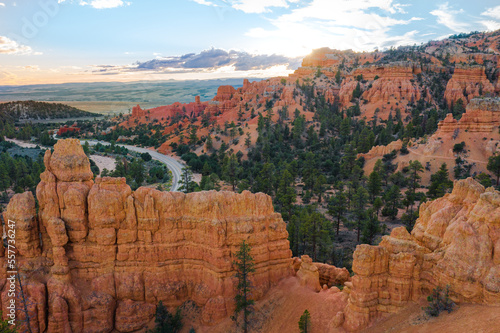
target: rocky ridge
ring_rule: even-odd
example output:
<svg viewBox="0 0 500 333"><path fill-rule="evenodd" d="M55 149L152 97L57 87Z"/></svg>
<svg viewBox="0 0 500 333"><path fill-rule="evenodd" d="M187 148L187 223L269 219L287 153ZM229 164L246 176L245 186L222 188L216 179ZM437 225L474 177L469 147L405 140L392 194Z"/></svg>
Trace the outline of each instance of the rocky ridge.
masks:
<svg viewBox="0 0 500 333"><path fill-rule="evenodd" d="M385 146L374 146L368 153L358 155L364 157L366 162L364 168L365 172L370 173L378 159L382 159L384 155L390 153L394 150L399 153L392 163L397 164L397 169L401 170L413 160L418 160L423 165L430 164L430 171L423 174L423 184L427 184L432 173L436 172L442 163L448 164L448 170L452 170L455 165L455 160L458 155L453 151L454 145L463 142L465 143L465 154L461 157L474 163L472 173L489 172L486 168L488 158L500 150L500 98L473 98L466 108L466 112L462 114L461 119L457 121L450 112L446 118L438 123L438 129L432 136L419 140L411 140L407 142L408 154L404 155L399 152L404 143L400 140L394 141Z"/></svg>
<svg viewBox="0 0 500 333"><path fill-rule="evenodd" d="M492 188L487 189L470 178L455 182L453 192L431 202L423 203L420 208L420 215L410 235L404 227L394 229L390 236L384 236L382 241L378 246L358 245L353 256L353 270L355 274L344 290L349 294L348 304L344 312L345 320L342 326L349 331L359 330L367 326L375 319L384 314L398 312L410 302L427 295L436 287L449 285L452 299L457 302L477 303L495 305L500 305L500 193Z"/></svg>
<svg viewBox="0 0 500 333"><path fill-rule="evenodd" d="M470 101L466 108L466 112L464 113L459 121L455 120L452 114L447 114L446 118L438 124L438 132L452 132L456 130L465 130L473 132L477 132L488 133L492 132L494 128L500 126L500 99L490 98L477 98Z"/></svg>
<svg viewBox="0 0 500 333"><path fill-rule="evenodd" d="M476 33L457 35L438 41L431 41L421 46L401 47L381 52L355 52L351 50L340 51L328 48L317 49L303 59L302 66L287 77L276 77L252 83L245 78L242 87L220 86L216 95L212 100L202 102L198 99L193 103L182 104L178 103L149 110L138 110L120 125L127 127L156 122L165 126L162 132L164 139L158 151L168 153L188 138L195 127L199 139L196 154L206 153L203 143L208 136L219 137L212 143L215 150L224 143L235 152L240 151L245 155L248 148L243 143L248 132L251 137L250 147L256 143L258 114L265 115L272 108L272 122L280 121L291 127L296 111L309 122L317 124L310 101L311 97L323 97L332 109L337 107L345 111L351 108L359 109L354 116L380 124L399 113L404 126L413 119L415 108L422 109L424 115L432 109L452 109L460 99L465 107L474 97L496 97L500 91L500 33L496 31L488 33ZM215 128L234 124L243 130L238 136L220 135ZM360 89L359 98L353 98L353 93L359 83ZM285 106L287 111L279 117Z"/></svg>

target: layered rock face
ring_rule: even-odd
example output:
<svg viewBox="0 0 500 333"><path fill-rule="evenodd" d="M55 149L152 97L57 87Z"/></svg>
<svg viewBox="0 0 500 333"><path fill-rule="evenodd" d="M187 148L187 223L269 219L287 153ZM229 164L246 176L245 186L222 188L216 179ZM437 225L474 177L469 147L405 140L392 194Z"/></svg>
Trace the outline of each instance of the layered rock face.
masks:
<svg viewBox="0 0 500 333"><path fill-rule="evenodd" d="M46 171L42 175L37 190L39 213L37 218L34 198L31 193L17 194L10 202L3 218L17 221L18 264L27 296L36 306L28 308L35 320L31 321L32 332L132 332L141 329L153 318L158 301L162 301L169 306L178 306L189 299L202 308L202 321L207 324L213 324L226 317L233 311L236 281L233 266L234 254L243 239L251 245L256 268L252 277L255 288L254 295L257 300L271 286L293 273L285 223L274 210L270 196L262 194L223 192L201 192L189 194L164 192L142 187L133 193L123 178L98 178L93 182L89 163L77 139L60 140L55 146L54 154L47 151L45 158ZM5 284L5 265L1 265L0 280L2 307L5 313L8 300Z"/></svg>
<svg viewBox="0 0 500 333"><path fill-rule="evenodd" d="M500 304L500 193L492 188L486 188L470 178L455 182L453 192L439 199L421 205L419 217L411 234L403 227L394 229L390 236L384 236L380 246L358 245L354 254L352 283L347 282L344 290L349 293L349 301L345 311L344 328L351 331L360 329L367 326L371 320L385 313L397 312L409 302L429 294L437 286L450 286L451 299L461 302Z"/></svg>
<svg viewBox="0 0 500 333"><path fill-rule="evenodd" d="M444 97L448 105L451 105L460 99L466 104L471 101L472 98L484 95L488 93L494 93L495 90L491 82L487 79L484 66L474 65L476 66L456 65L452 78L448 82L446 88Z"/></svg>
<svg viewBox="0 0 500 333"><path fill-rule="evenodd" d="M340 101L342 105L348 104L351 100L353 91L357 84L356 77L361 76L371 84L365 88L362 98L372 103L382 102L386 103L393 99L401 101L413 102L421 98L420 88L413 82L414 76L420 72L420 68L411 63L400 62L396 62L385 65L376 66L374 65L357 68L343 83L340 92Z"/></svg>
<svg viewBox="0 0 500 333"><path fill-rule="evenodd" d="M299 258L294 256L292 264L295 274L298 278L301 285L305 286L314 291L319 291L323 288L327 289L338 285L342 285L346 282L351 280L349 272L346 268L338 268L332 265L314 262L312 260L308 255L303 255Z"/></svg>
<svg viewBox="0 0 500 333"><path fill-rule="evenodd" d="M453 118L452 114L447 114L446 118L437 125L440 132L452 132L458 129L467 130L473 132L483 132L487 133L493 131L494 127L500 126L500 100L497 98L475 98L466 106L466 113L463 114L461 119L458 121Z"/></svg>
<svg viewBox="0 0 500 333"><path fill-rule="evenodd" d="M132 108L131 116L125 121L120 124L121 126L128 127L133 127L141 123L148 123L154 120L164 123L171 119L177 115L186 116L191 118L199 116L208 106L208 102L201 102L200 97L196 95L195 102L189 103L181 103L177 102L170 105L162 106L150 109L143 109L138 105Z"/></svg>

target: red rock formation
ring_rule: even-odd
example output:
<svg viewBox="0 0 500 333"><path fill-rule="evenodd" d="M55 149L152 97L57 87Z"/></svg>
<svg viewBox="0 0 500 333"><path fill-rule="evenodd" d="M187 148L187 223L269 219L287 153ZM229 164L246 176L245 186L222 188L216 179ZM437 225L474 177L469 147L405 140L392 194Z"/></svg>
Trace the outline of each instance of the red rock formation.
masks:
<svg viewBox="0 0 500 333"><path fill-rule="evenodd" d="M480 66L456 65L453 76L447 84L444 97L448 106L450 106L460 99L466 104L473 98L490 93L494 93L494 88L490 81L486 77L484 66Z"/></svg>
<svg viewBox="0 0 500 333"><path fill-rule="evenodd" d="M362 98L373 104L380 102L386 103L390 100L396 100L400 102L406 101L406 103L413 102L421 98L421 94L420 89L414 81L414 74L417 75L421 68L414 64L403 62L395 62L385 65L375 65L365 66L358 68L342 82L340 93L340 103L345 106L351 101L353 92L359 82L355 79L360 76L368 82L362 86L363 90Z"/></svg>
<svg viewBox="0 0 500 333"><path fill-rule="evenodd" d="M311 258L307 255L303 255L301 258L300 267L296 274L300 282L300 284L309 288L314 291L319 292L321 289L319 273L318 269L313 263Z"/></svg>
<svg viewBox="0 0 500 333"><path fill-rule="evenodd" d="M183 116L192 117L198 116L208 107L208 102L201 102L199 96L195 96L195 102L189 103L179 103L177 102L170 105L157 107L155 108L144 110L138 105L133 108L130 117L125 121L120 124L120 126L129 127L133 127L137 124L148 123L154 120L164 123L169 119L179 114Z"/></svg>
<svg viewBox="0 0 500 333"><path fill-rule="evenodd" d="M319 281L321 286L325 285L329 288L338 285L343 285L346 281L350 281L350 276L349 271L345 268L338 268L332 265L325 264L321 263L314 263L318 270L319 274Z"/></svg>
<svg viewBox="0 0 500 333"><path fill-rule="evenodd" d="M311 257L304 255L300 258L294 257L292 264L293 269L301 284L307 286L313 290L317 291L321 290L321 286L329 288L333 287L336 285L342 285L351 279L349 272L346 268L338 268L332 265L320 263L313 263Z"/></svg>
<svg viewBox="0 0 500 333"><path fill-rule="evenodd" d="M382 157L387 154L391 153L394 150L398 151L402 149L403 144L401 140L397 140L392 142L385 146L376 146L372 147L368 153L362 154L358 154L358 157L364 157L366 161L375 157Z"/></svg>
<svg viewBox="0 0 500 333"><path fill-rule="evenodd" d="M132 108L132 117L134 118L138 118L142 117L146 114L144 109L143 111L139 104Z"/></svg>
<svg viewBox="0 0 500 333"><path fill-rule="evenodd" d="M349 293L349 302L344 312L345 316L344 328L350 331L357 330L367 326L374 319L385 313L394 313L403 308L408 302L429 294L437 286L443 287L449 284L451 297L454 301L491 304L500 304L500 193L492 188L486 189L474 180L470 178L455 182L453 192L439 199L421 205L420 214L411 235L402 227L394 229L390 236L384 236L380 246L358 245L354 254L352 283L347 282L344 290Z"/></svg>
<svg viewBox="0 0 500 333"><path fill-rule="evenodd" d="M215 324L234 310L235 282L232 253L236 252L241 241L245 240L251 245L257 271L251 276L255 289L253 295L257 300L271 286L292 273L287 230L280 214L274 212L271 197L261 194L222 192L201 192L189 194L164 192L142 187L133 193L123 178L98 178L93 183L89 163L78 140L60 140L55 146L54 154L47 151L45 158L46 169L36 191L40 207L37 219L34 198L30 192L15 195L3 216L16 222L19 270L23 276L26 294L38 306L30 309L30 315L40 319L32 322L33 332L112 332L131 332L143 328L153 317L157 303L161 300L168 306L177 306L190 299L200 306L203 320L208 324ZM4 286L1 296L2 308L5 312L9 299ZM5 264L0 270L0 287L5 285ZM38 228L43 236L40 241Z"/></svg>
<svg viewBox="0 0 500 333"><path fill-rule="evenodd" d="M294 98L294 90L296 90L292 87L286 86L283 90L278 101L275 105L278 106L287 106L292 105L297 103Z"/></svg>
<svg viewBox="0 0 500 333"><path fill-rule="evenodd" d="M239 98L235 98L236 90L233 86L227 85L223 86L219 86L217 91L217 95L213 98L213 101L217 102L218 110L219 108L222 112L226 112L233 108L237 105L237 101L239 101Z"/></svg>
<svg viewBox="0 0 500 333"><path fill-rule="evenodd" d="M236 90L233 86L227 85L223 85L225 86L219 86L217 92L217 93L213 100L221 102L224 101L231 100L236 92Z"/></svg>
<svg viewBox="0 0 500 333"><path fill-rule="evenodd" d="M453 118L452 114L448 114L444 120L439 122L438 127L438 132L453 132L456 130L466 130L472 132L478 132L491 133L495 127L500 126L500 100L491 98L475 98L470 101L466 108L466 112L462 116L460 120L458 121Z"/></svg>

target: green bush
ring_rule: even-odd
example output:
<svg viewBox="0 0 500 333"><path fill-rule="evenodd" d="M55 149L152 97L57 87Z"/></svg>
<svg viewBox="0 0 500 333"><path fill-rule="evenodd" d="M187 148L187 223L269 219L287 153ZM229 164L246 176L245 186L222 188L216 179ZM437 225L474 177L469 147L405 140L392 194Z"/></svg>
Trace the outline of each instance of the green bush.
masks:
<svg viewBox="0 0 500 333"><path fill-rule="evenodd" d="M158 305L156 310L155 321L156 325L154 330L148 332L151 333L176 333L181 331L183 325L182 322L182 317L179 307L173 316L163 304L161 300Z"/></svg>
<svg viewBox="0 0 500 333"><path fill-rule="evenodd" d="M455 307L455 303L449 298L449 284L444 289L438 286L433 290L432 294L427 297L427 301L429 302L429 306L424 309L427 314L431 316L436 317L443 311L448 311L449 314L453 309Z"/></svg>

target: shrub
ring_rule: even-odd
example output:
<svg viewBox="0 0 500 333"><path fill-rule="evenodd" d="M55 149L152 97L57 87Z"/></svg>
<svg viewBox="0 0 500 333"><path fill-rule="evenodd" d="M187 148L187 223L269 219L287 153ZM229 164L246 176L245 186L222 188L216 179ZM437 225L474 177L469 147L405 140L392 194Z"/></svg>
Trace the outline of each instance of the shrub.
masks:
<svg viewBox="0 0 500 333"><path fill-rule="evenodd" d="M405 155L409 154L409 151L406 144L404 144L400 150L401 154L401 155Z"/></svg>
<svg viewBox="0 0 500 333"><path fill-rule="evenodd" d="M309 312L306 309L300 318L299 323L299 329L301 333L307 333L311 331L310 324L311 326L311 317Z"/></svg>
<svg viewBox="0 0 500 333"><path fill-rule="evenodd" d="M424 309L427 314L431 316L436 317L443 311L448 311L449 314L454 308L455 304L449 297L449 284L444 289L438 286L433 290L432 294L427 297L428 303L429 301L429 306Z"/></svg>
<svg viewBox="0 0 500 333"><path fill-rule="evenodd" d="M0 332L3 333L16 333L17 331L15 328L10 325L9 324L7 320L3 320L2 312L0 310Z"/></svg>
<svg viewBox="0 0 500 333"><path fill-rule="evenodd" d="M161 300L157 306L155 320L156 324L155 329L148 333L174 333L179 332L182 328L182 318L181 313L178 307L174 315L171 314L163 304Z"/></svg>
<svg viewBox="0 0 500 333"><path fill-rule="evenodd" d="M458 143L454 145L453 150L454 153L459 154L464 152L465 144L465 142L460 142L462 143Z"/></svg>

